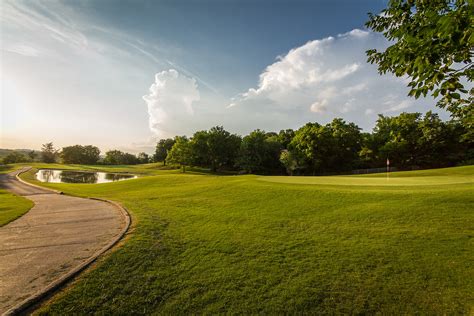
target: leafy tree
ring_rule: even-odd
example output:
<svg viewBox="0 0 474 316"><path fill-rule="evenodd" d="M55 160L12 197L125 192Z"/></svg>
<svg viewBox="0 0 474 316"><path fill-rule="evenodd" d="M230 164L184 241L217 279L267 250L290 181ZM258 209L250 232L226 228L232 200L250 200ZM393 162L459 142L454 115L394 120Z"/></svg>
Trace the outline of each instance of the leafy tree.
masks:
<svg viewBox="0 0 474 316"><path fill-rule="evenodd" d="M280 130L280 132L278 134L278 141L282 146L283 148L287 149L290 143L295 135L295 131L291 129L288 129L284 130Z"/></svg>
<svg viewBox="0 0 474 316"><path fill-rule="evenodd" d="M231 134L221 126L216 126L207 131L199 131L194 134L191 141L193 160L196 165L210 167L213 172L224 167L234 167L240 146L241 138L235 134Z"/></svg>
<svg viewBox="0 0 474 316"><path fill-rule="evenodd" d="M421 118L421 113L407 113L403 112L399 116L391 117L386 117L380 114L376 124L374 136L379 139L378 156L381 163L389 158L392 164L404 167L417 165L420 163L419 159L421 155L421 151L419 150L418 141L422 135L419 125Z"/></svg>
<svg viewBox="0 0 474 316"><path fill-rule="evenodd" d="M279 158L281 148L281 144L277 141L278 135L276 134L270 134L257 129L243 138L240 148L240 154L238 160L238 164L240 168L250 173L266 173L278 171L280 169Z"/></svg>
<svg viewBox="0 0 474 316"><path fill-rule="evenodd" d="M242 139L218 126L207 130L197 131L191 139L181 137L159 141L155 157L166 154L166 162L180 165L185 173L187 166L192 165L210 168L214 171L224 168L236 168L253 173L283 173L283 165L288 174L301 174L332 173L362 168L383 168L388 157L392 166L402 169L417 167L441 167L474 162L474 141L464 138L469 128L456 119L445 122L436 114L429 112L424 115L418 113L402 113L397 116L379 116L372 133L361 133L360 128L356 125L337 118L328 124L308 123L296 131L290 130L283 130L278 133L255 130ZM133 164L146 162L149 157L144 152L136 156L113 149L105 154L104 164ZM174 143L170 149L166 149L169 143Z"/></svg>
<svg viewBox="0 0 474 316"><path fill-rule="evenodd" d="M361 147L361 139L360 128L353 123L347 123L341 119L334 119L332 122L324 126L317 123L308 123L297 131L289 146L291 151L297 156L302 157L302 167L311 173L348 170L354 166L358 158L358 153Z"/></svg>
<svg viewBox="0 0 474 316"><path fill-rule="evenodd" d="M375 159L374 144L374 138L372 133L361 133L361 148L358 153L358 157L357 162L356 164L357 168L371 168ZM373 166L376 167L378 166Z"/></svg>
<svg viewBox="0 0 474 316"><path fill-rule="evenodd" d="M24 154L14 151L13 151L3 158L3 163L5 164L9 164L27 162L28 160L28 159Z"/></svg>
<svg viewBox="0 0 474 316"><path fill-rule="evenodd" d="M353 123L347 123L343 120L339 118L336 118L329 124L324 127L330 130L333 145L329 152L331 155L325 158L327 159L326 167L333 170L349 170L355 167L358 156L358 152L361 150L362 138L359 127Z"/></svg>
<svg viewBox="0 0 474 316"><path fill-rule="evenodd" d="M164 166L165 164L166 166L166 160L168 152L169 152L174 144L175 140L170 138L166 139L160 139L156 146L156 148L155 153L153 158L155 162L162 161Z"/></svg>
<svg viewBox="0 0 474 316"><path fill-rule="evenodd" d="M328 143L329 135L322 125L316 123L308 123L297 130L294 137L289 145L291 150L294 154L303 158L301 167L314 174L322 169L324 156L327 154L326 152L331 145Z"/></svg>
<svg viewBox="0 0 474 316"><path fill-rule="evenodd" d="M359 152L358 154L359 156L359 167L365 168L369 168L371 161L372 163L373 157L373 150L366 146L363 146Z"/></svg>
<svg viewBox="0 0 474 316"><path fill-rule="evenodd" d="M282 150L279 158L280 162L284 165L288 175L292 176L294 172L298 167L298 162L294 154L288 150L284 149L286 150Z"/></svg>
<svg viewBox="0 0 474 316"><path fill-rule="evenodd" d="M61 152L60 155L62 159L63 163L70 164L81 164L82 158L82 147L84 146L78 145L74 145L76 146L71 146L63 147Z"/></svg>
<svg viewBox="0 0 474 316"><path fill-rule="evenodd" d="M61 154L61 157L64 163L71 164L96 164L100 157L100 151L98 147L90 145L84 146L78 145L63 147Z"/></svg>
<svg viewBox="0 0 474 316"><path fill-rule="evenodd" d="M41 161L45 163L52 163L56 162L58 155L58 150L54 148L54 146L52 142L50 142L42 145L41 154Z"/></svg>
<svg viewBox="0 0 474 316"><path fill-rule="evenodd" d="M433 97L441 96L438 106L446 109L452 113L454 117L460 118L469 130L469 135L473 136L474 122L474 87L468 91L464 86L465 82L472 82L474 75L473 53L474 41L474 1L468 0L390 0L387 8L379 15L369 14L369 21L365 24L373 30L381 33L394 44L382 52L372 49L367 51L368 61L377 64L380 73L392 72L397 76L409 76L410 95L417 98L421 95L426 96L428 92L432 92Z"/></svg>
<svg viewBox="0 0 474 316"><path fill-rule="evenodd" d="M32 162L33 161L34 161L37 156L37 153L33 150L32 150L28 152L28 156Z"/></svg>
<svg viewBox="0 0 474 316"><path fill-rule="evenodd" d="M423 165L434 165L441 160L448 150L448 146L449 140L447 139L450 135L447 134L448 130L446 124L440 119L438 115L430 111L425 114L423 119L419 123L419 127L421 136L418 140L418 150L423 154L420 158L420 163Z"/></svg>
<svg viewBox="0 0 474 316"><path fill-rule="evenodd" d="M184 136L180 137L179 136L175 138L175 142L173 146L169 152L166 159L168 163L173 164L179 164L182 168L183 173L186 172L186 165L190 165L192 162L192 149L190 141Z"/></svg>
<svg viewBox="0 0 474 316"><path fill-rule="evenodd" d="M198 131L194 133L190 145L192 148L192 163L197 166L205 167L209 167L210 165L209 148L208 143L209 139L209 135L208 131L204 130L202 131Z"/></svg>
<svg viewBox="0 0 474 316"><path fill-rule="evenodd" d="M138 164L139 162L138 158L134 155L129 153L125 153L121 151L117 150L111 150L106 152L106 155L103 162L104 164L117 165L129 165Z"/></svg>
<svg viewBox="0 0 474 316"><path fill-rule="evenodd" d="M150 158L148 154L144 152L142 152L137 155L137 158L140 164L145 164L150 162Z"/></svg>
<svg viewBox="0 0 474 316"><path fill-rule="evenodd" d="M109 165L119 165L121 161L121 157L124 153L118 150L110 150L105 153L105 157L103 161L104 164Z"/></svg>
<svg viewBox="0 0 474 316"><path fill-rule="evenodd" d="M233 167L238 154L239 149L241 141L240 137L234 134L231 134L227 131L221 126L217 126L210 129L208 134L209 134L208 144L209 150L209 158L211 166L211 170L215 171L219 168L224 167Z"/></svg>
<svg viewBox="0 0 474 316"><path fill-rule="evenodd" d="M366 160L366 164L375 167L380 167L388 157L393 166L404 168L415 167L434 167L451 166L463 161L468 161L474 157L473 143L462 138L466 133L465 126L455 119L444 123L438 116L430 111L423 116L419 113L402 113L398 116L390 117L380 115L373 132L370 137L365 139L363 150L359 153L361 157L370 150L370 159Z"/></svg>
<svg viewBox="0 0 474 316"><path fill-rule="evenodd" d="M85 145L87 146L83 146L83 164L96 164L100 158L100 150L98 147L91 145Z"/></svg>
<svg viewBox="0 0 474 316"><path fill-rule="evenodd" d="M462 138L466 133L462 125L456 120L445 122L440 119L438 115L429 111L425 115L419 123L419 127L421 136L418 141L418 151L421 152L420 164L427 167L446 166L454 165L458 161L473 159L473 148L472 143Z"/></svg>

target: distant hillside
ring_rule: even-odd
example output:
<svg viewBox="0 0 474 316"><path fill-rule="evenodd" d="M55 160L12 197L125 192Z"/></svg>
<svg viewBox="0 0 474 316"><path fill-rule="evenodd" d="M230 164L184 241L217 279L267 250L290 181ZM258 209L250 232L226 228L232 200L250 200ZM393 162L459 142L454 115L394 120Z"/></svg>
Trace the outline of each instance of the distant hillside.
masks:
<svg viewBox="0 0 474 316"><path fill-rule="evenodd" d="M10 153L13 152L18 152L23 154L28 157L28 154L32 151L34 151L36 155L36 159L38 159L40 156L40 151L28 149L4 149L0 148L0 160L2 159Z"/></svg>

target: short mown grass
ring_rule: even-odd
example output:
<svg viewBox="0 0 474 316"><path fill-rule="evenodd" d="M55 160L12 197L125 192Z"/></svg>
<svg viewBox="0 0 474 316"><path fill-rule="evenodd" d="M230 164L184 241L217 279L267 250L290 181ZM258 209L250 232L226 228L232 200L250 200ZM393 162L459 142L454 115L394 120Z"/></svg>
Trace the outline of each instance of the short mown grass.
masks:
<svg viewBox="0 0 474 316"><path fill-rule="evenodd" d="M33 202L25 198L18 196L12 194L5 190L0 189L0 227L7 224L12 221L16 219L26 213L33 206Z"/></svg>
<svg viewBox="0 0 474 316"><path fill-rule="evenodd" d="M473 254L474 218L473 166L425 172L393 173L398 185L382 185L363 183L347 183L349 177L314 178L312 185L292 183L292 179L251 176L221 176L173 173L156 171L137 179L105 184L46 184L69 194L107 198L122 203L132 214L133 228L123 244L39 310L39 314L168 314L213 313L266 314L281 313L366 314L470 314L474 305ZM141 172L136 169L118 168L122 171ZM376 175L362 178L376 179L384 176Z"/></svg>
<svg viewBox="0 0 474 316"><path fill-rule="evenodd" d="M12 194L4 189L0 189L0 227L7 224L12 221L16 219L26 213L33 206L33 202L25 198ZM0 174L3 174L11 172L19 168L19 166L11 165L0 165Z"/></svg>

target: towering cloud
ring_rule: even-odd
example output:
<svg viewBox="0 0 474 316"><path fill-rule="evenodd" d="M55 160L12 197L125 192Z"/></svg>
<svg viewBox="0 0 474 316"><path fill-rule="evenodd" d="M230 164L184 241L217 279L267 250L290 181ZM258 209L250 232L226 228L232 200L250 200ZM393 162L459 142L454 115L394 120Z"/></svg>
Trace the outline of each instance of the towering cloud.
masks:
<svg viewBox="0 0 474 316"><path fill-rule="evenodd" d="M372 48L384 49L388 44L382 36L362 30L356 29L347 33L312 41L291 50L286 55L278 57L276 62L270 65L261 73L258 86L241 94L230 103L228 110L238 112L250 112L263 121L268 117L267 125L262 122L261 126L278 124L282 127L295 124L302 124L309 121L325 122L335 117L341 117L353 121L366 128L371 128L378 112L390 114L404 110L421 110L421 103L408 98L406 84L403 79L387 74L379 77L375 65L367 64L365 50Z"/></svg>
<svg viewBox="0 0 474 316"><path fill-rule="evenodd" d="M406 81L389 74L379 76L375 65L367 64L365 50L372 48L384 49L389 43L380 35L356 29L347 33L308 42L291 50L266 67L259 77L259 83L231 100L213 98L208 94L200 94L195 79L173 69L161 72L157 74L148 94L143 97L148 106L150 128L159 138L183 134L190 135L196 130L209 128L215 125L222 125L234 132L245 134L256 128L275 131L286 128L297 128L308 122L325 123L338 116L353 122L367 130L372 128L379 113L390 115L406 111L417 111L422 112L433 108L434 100L415 100L407 97Z"/></svg>
<svg viewBox="0 0 474 316"><path fill-rule="evenodd" d="M148 94L142 97L148 105L149 123L150 129L160 137L164 137L176 135L182 133L182 127L194 115L193 102L200 101L200 95L195 78L189 78L173 69L171 69L155 74L155 81L151 86Z"/></svg>

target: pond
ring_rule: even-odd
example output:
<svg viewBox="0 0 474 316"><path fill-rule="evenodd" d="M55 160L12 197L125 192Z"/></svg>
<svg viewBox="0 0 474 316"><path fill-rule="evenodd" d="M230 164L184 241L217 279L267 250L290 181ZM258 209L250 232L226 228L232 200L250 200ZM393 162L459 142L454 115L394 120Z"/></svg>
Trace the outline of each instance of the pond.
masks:
<svg viewBox="0 0 474 316"><path fill-rule="evenodd" d="M105 183L124 180L133 179L138 177L134 175L114 173L96 172L73 171L65 170L61 170L41 169L36 174L36 179L42 182L57 183Z"/></svg>

